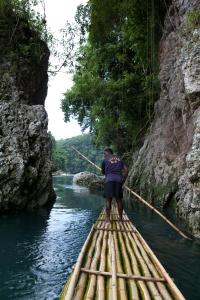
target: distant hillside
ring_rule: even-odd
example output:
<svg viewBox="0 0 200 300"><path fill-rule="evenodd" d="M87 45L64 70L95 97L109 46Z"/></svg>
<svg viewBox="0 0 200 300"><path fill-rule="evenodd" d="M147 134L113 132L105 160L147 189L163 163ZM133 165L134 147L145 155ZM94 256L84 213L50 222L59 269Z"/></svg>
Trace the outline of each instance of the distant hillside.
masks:
<svg viewBox="0 0 200 300"><path fill-rule="evenodd" d="M92 136L89 134L85 134L67 139L64 139L56 141L54 137L49 132L50 138L51 136L53 151L52 155L53 161L53 171L62 170L68 173L76 173L84 171L96 172L96 169L90 165L87 161L83 160L71 147L74 146L78 150L89 158L93 162L98 165L100 165L103 158L103 148L98 148L93 144L92 140Z"/></svg>

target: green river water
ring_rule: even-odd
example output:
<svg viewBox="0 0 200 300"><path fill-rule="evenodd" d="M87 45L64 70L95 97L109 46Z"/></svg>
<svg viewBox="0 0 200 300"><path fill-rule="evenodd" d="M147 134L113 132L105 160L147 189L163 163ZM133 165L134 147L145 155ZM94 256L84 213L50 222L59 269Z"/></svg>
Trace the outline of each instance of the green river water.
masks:
<svg viewBox="0 0 200 300"><path fill-rule="evenodd" d="M25 300L42 300L46 299L51 300L58 299L63 286L74 264L92 225L95 221L104 204L104 199L99 195L91 194L87 188L80 187L72 184L72 176L54 177L54 185L57 195L57 200L52 210L49 212L42 210L36 213L21 213L13 215L0 216L0 300L14 299ZM188 300L200 300L200 240L187 241L183 239L157 216L149 210L138 204L133 204L133 201L128 201L125 206L129 216L167 270L170 275L174 278L177 285ZM180 227L181 225L175 218L174 220Z"/></svg>

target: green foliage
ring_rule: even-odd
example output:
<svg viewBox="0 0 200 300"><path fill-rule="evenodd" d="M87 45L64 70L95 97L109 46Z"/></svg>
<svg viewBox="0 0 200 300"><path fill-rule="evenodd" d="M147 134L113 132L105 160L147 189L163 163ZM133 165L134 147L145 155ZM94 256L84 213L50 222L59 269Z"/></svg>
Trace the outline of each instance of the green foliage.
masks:
<svg viewBox="0 0 200 300"><path fill-rule="evenodd" d="M87 8L86 21L84 21L82 7L80 19L79 15L80 11L77 12L76 20L83 25L83 28L88 28L88 37L85 43L80 46L79 52L76 62L76 71L73 78L74 84L66 93L62 103L62 109L65 115L65 120L69 121L71 115L75 116L82 127L87 128L95 135L97 144L104 144L113 146L120 155L139 143L143 137L140 133L144 133L147 129L151 120L154 103L158 96L159 92L158 69L157 57L158 55L158 45L161 34L161 25L165 10L161 0L122 0L113 0L107 1L89 0Z"/></svg>
<svg viewBox="0 0 200 300"><path fill-rule="evenodd" d="M200 26L200 11L198 10L194 11L192 11L187 14L187 19L189 27L194 28L199 28Z"/></svg>
<svg viewBox="0 0 200 300"><path fill-rule="evenodd" d="M52 171L54 172L58 170L62 170L65 171L65 165L66 159L64 151L58 146L54 137L51 133L52 132L48 132L49 137L51 141L52 149L52 163L53 163L52 167Z"/></svg>
<svg viewBox="0 0 200 300"><path fill-rule="evenodd" d="M41 64L42 55L48 52L46 44L51 47L52 41L52 35L47 31L46 27L45 12L43 16L37 12L36 8L39 4L44 6L43 0L0 0L0 33L4 40L4 47L1 47L1 59L12 62L12 66L17 66L20 61L28 60L35 64ZM16 70L12 70L14 74L18 70L18 66Z"/></svg>
<svg viewBox="0 0 200 300"><path fill-rule="evenodd" d="M14 17L16 25L16 27L18 22L19 24L19 20L24 21L24 23L28 24L29 29L35 31L40 38L44 40L47 36L46 25L46 20L39 13L35 11L34 7L38 5L38 4L42 2L41 0L0 0L0 10L1 22L3 19L8 21L8 25L13 25L13 26L14 27L9 29L13 30L18 28L15 28L13 23L14 22L13 17ZM10 20L8 19L11 18Z"/></svg>
<svg viewBox="0 0 200 300"><path fill-rule="evenodd" d="M103 148L97 148L94 144L92 140L92 136L90 134L86 134L66 139L55 141L55 138L49 133L52 143L52 153L53 167L53 171L61 170L65 172L74 174L83 171L87 171L95 173L97 172L95 168L77 154L71 147L73 146L82 153L86 156L93 162L98 165L100 165L103 158Z"/></svg>

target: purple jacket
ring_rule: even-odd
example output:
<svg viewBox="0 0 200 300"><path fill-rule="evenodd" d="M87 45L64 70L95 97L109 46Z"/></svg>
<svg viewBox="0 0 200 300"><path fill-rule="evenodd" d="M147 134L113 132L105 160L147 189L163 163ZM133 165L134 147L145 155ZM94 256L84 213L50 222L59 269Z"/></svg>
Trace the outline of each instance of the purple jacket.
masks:
<svg viewBox="0 0 200 300"><path fill-rule="evenodd" d="M107 158L103 160L102 165L102 173L106 175L105 180L106 183L112 181L118 182L122 182L123 180L123 176L122 171L124 167L124 163L118 157L114 155L112 155Z"/></svg>

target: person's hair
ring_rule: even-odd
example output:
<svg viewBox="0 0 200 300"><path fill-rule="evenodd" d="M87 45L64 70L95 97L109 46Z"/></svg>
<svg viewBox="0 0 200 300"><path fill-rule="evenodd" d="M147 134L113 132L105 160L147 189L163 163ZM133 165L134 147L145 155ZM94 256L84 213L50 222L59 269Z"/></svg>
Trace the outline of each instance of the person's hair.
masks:
<svg viewBox="0 0 200 300"><path fill-rule="evenodd" d="M109 154L113 154L113 150L110 148L106 148L105 147L104 152L108 152Z"/></svg>

